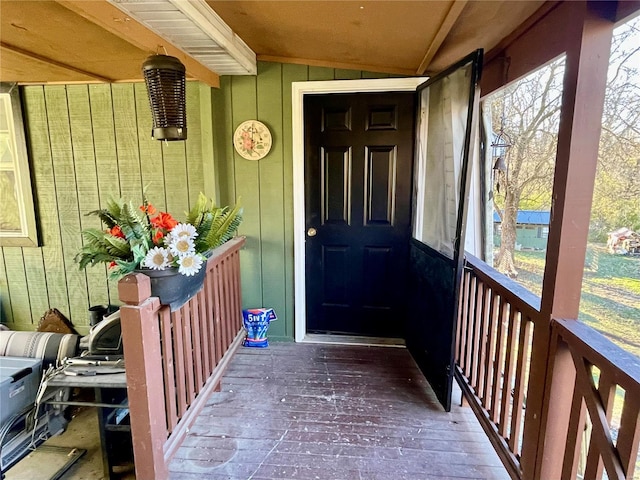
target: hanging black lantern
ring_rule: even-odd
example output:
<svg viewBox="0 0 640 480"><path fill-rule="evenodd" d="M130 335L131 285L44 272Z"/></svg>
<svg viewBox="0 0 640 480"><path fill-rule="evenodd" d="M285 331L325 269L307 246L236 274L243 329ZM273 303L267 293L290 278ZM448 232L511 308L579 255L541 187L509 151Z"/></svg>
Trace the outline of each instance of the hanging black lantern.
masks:
<svg viewBox="0 0 640 480"><path fill-rule="evenodd" d="M152 138L159 140L186 140L187 136L185 92L185 66L176 58L171 56L157 54L148 57L143 64L142 68L148 93L153 120Z"/></svg>

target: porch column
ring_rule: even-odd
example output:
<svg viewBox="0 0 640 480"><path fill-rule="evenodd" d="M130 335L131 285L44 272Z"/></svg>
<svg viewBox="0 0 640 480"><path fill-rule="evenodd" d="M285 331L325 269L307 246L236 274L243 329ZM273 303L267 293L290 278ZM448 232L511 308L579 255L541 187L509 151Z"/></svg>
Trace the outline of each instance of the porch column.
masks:
<svg viewBox="0 0 640 480"><path fill-rule="evenodd" d="M159 299L151 296L151 285L149 277L140 273L128 275L118 282L119 299L126 304L120 308L123 345L126 362L126 376L136 477L142 479L164 480L168 478L168 471L164 453L164 444L168 436L167 432L159 325L157 319L157 312L160 306Z"/></svg>
<svg viewBox="0 0 640 480"><path fill-rule="evenodd" d="M550 318L578 319L583 272L595 177L602 115L613 28L617 2L581 2L580 8L576 9L577 17L571 20L580 26L567 48L551 214L541 305L543 323L536 328L534 340L530 383L542 387L539 394L528 398L526 422L540 428L530 428L524 431L528 454L523 456L523 469L525 478L561 478L562 468L572 397L574 368L569 355L550 347ZM551 349L557 354L550 358Z"/></svg>

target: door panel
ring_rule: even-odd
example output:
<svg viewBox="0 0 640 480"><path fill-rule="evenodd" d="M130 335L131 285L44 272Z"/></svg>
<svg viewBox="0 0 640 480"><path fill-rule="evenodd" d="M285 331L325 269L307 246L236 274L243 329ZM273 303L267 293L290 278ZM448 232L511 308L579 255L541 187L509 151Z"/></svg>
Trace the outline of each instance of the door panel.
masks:
<svg viewBox="0 0 640 480"><path fill-rule="evenodd" d="M403 337L403 321L406 310L406 284L408 277L408 248L410 235L411 186L413 154L414 92L375 94L339 94L305 97L305 192L306 228L316 230L306 237L306 271L307 331L393 337Z"/></svg>
<svg viewBox="0 0 640 480"><path fill-rule="evenodd" d="M413 228L414 237L411 242L410 306L411 312L407 328L407 345L446 410L450 410L454 367L453 360L459 289L462 272L463 253L470 172L469 163L474 128L478 128L474 116L482 55L480 49L418 88L419 104L415 153L416 169L415 202Z"/></svg>
<svg viewBox="0 0 640 480"><path fill-rule="evenodd" d="M322 198L322 224L349 224L350 212L351 186L351 151L349 147L337 147L321 148L321 170L323 174L322 188L321 192Z"/></svg>
<svg viewBox="0 0 640 480"><path fill-rule="evenodd" d="M393 226L394 205L396 194L396 176L397 150L395 146L368 147L366 154L368 159L365 168L365 225L380 225Z"/></svg>

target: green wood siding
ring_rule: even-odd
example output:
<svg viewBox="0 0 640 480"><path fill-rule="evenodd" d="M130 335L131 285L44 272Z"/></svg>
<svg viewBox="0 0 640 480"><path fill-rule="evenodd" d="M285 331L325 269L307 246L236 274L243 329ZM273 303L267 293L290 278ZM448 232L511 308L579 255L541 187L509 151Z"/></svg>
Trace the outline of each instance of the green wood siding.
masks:
<svg viewBox="0 0 640 480"><path fill-rule="evenodd" d="M0 248L0 290L2 321L15 329L34 329L46 308L57 308L85 333L88 329L88 306L100 303L117 303L117 284L106 280L106 269L101 265L80 273L73 259L82 244L80 229L95 225L95 219L84 214L103 205L110 196L121 196L139 202L145 187L150 202L180 218L201 191L215 198L220 205L231 204L241 197L244 208L244 220L239 233L248 237L241 257L244 307L273 307L279 319L270 328L270 338L293 339L294 316L292 128L291 121L291 83L299 81L389 77L385 74L264 62L259 62L257 76L221 76L221 88L213 90L195 82L187 82L188 138L186 142L161 143L150 138L151 119L144 85L131 83L107 85L28 86L23 89L30 156L42 243L38 248ZM231 142L234 130L243 120L258 118L270 127L274 141L271 153L260 161L247 161L236 155Z"/></svg>
<svg viewBox="0 0 640 480"><path fill-rule="evenodd" d="M211 107L201 109L202 100L211 103L210 89L195 82L187 82L188 138L186 142L161 143L150 138L151 116L144 84L27 86L23 88L24 111L38 219L42 242L39 248L0 248L0 309L2 322L14 329L35 329L40 318L48 308L56 308L71 320L82 334L88 331L88 307L95 304L118 303L116 283L107 281L105 266L96 266L83 271L78 270L74 257L82 245L81 228L100 226L96 219L85 214L102 206L110 196L121 196L139 203L145 186L150 202L181 219L201 190L213 196L215 181L204 178L204 171L213 176L211 118L202 119L201 111L210 116Z"/></svg>
<svg viewBox="0 0 640 480"><path fill-rule="evenodd" d="M291 83L301 81L389 77L385 74L266 62L258 62L258 77L221 77L221 88L212 94L215 147L215 162L218 178L220 197L223 204L234 202L240 196L244 207L244 221L239 232L247 237L247 243L241 257L241 265L244 308L273 307L279 319L270 325L269 336L275 339L292 339L294 334L293 200L291 98ZM243 159L235 153L231 141L234 129L242 122L249 119L259 119L270 128L274 140L271 153L260 161L250 161Z"/></svg>

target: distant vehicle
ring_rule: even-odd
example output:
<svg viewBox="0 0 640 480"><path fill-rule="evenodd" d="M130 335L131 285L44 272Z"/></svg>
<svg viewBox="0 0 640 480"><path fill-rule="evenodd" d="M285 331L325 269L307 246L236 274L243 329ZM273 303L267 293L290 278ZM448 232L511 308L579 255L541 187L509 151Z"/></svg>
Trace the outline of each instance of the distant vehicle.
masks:
<svg viewBox="0 0 640 480"><path fill-rule="evenodd" d="M640 254L640 233L634 231L628 228L624 227L609 233L608 237L607 246L610 253L623 255L630 254L634 255L636 254Z"/></svg>

